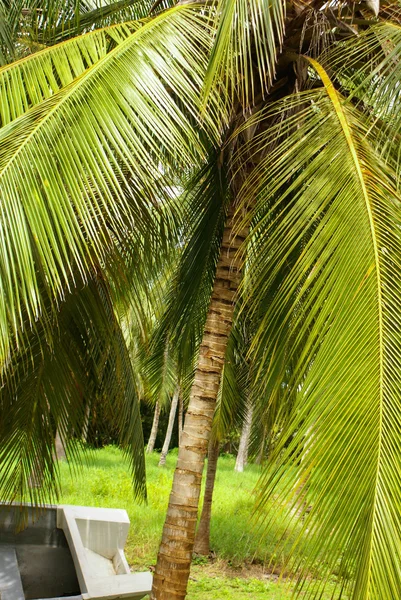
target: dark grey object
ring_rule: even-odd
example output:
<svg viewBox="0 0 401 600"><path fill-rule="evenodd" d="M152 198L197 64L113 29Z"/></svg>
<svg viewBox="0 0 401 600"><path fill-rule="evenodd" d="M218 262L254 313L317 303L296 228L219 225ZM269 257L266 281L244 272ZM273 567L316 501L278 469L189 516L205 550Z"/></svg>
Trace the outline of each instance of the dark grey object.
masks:
<svg viewBox="0 0 401 600"><path fill-rule="evenodd" d="M57 528L57 517L56 506L47 506L42 509L35 509L29 506L17 506L0 504L0 594L1 600L71 600L82 599L76 574L70 551L63 531Z"/></svg>
<svg viewBox="0 0 401 600"><path fill-rule="evenodd" d="M16 553L14 547L0 544L0 586L1 600L25 600L21 579L18 566Z"/></svg>

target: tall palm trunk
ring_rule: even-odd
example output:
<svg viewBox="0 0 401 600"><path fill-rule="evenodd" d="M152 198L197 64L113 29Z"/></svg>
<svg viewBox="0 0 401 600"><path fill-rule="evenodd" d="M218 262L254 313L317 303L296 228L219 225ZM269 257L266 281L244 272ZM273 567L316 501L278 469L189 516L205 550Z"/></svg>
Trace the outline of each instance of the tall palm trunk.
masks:
<svg viewBox="0 0 401 600"><path fill-rule="evenodd" d="M157 435L159 421L160 415L160 406L159 402L156 402L151 432L148 442L147 448L146 451L148 453L152 453L154 449L156 439Z"/></svg>
<svg viewBox="0 0 401 600"><path fill-rule="evenodd" d="M213 495L219 452L220 443L212 439L209 444L207 470L203 506L201 516L198 527L195 540L194 551L195 554L206 556L210 554L210 527Z"/></svg>
<svg viewBox="0 0 401 600"><path fill-rule="evenodd" d="M246 411L245 415L241 434L239 447L235 467L235 471L239 472L243 472L248 460L248 452L251 429L252 423L253 411L253 407L252 403L248 400L246 407Z"/></svg>
<svg viewBox="0 0 401 600"><path fill-rule="evenodd" d="M233 235L234 209L232 208L227 219L210 304L199 354L199 360L191 392L173 484L153 581L151 600L181 600L185 598L194 543L202 475L225 357L228 339L232 325L235 299L240 279L242 260L238 249L247 236L248 230L243 229L237 235Z"/></svg>
<svg viewBox="0 0 401 600"><path fill-rule="evenodd" d="M179 388L177 387L174 393L173 399L172 399L167 430L158 466L164 466L166 462L166 458L170 445L173 430L179 397Z"/></svg>

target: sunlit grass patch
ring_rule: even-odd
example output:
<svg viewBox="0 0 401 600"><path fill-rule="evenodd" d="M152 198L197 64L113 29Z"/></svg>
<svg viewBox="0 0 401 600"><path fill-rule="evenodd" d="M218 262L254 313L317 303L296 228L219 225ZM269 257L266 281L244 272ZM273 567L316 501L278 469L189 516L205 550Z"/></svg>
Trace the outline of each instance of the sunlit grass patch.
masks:
<svg viewBox="0 0 401 600"><path fill-rule="evenodd" d="M250 464L244 473L236 473L232 456L220 456L215 487L211 528L211 547L215 560L195 560L189 587L188 600L241 600L254 599L290 600L291 592L288 582L270 576L272 570L271 561L275 563L274 573L279 573L286 561L286 545L281 555L277 555L277 540L285 534L289 517L283 513L275 513L275 520L270 529L258 528L252 515L256 504L254 491L260 474L260 467ZM68 464L61 463L62 494L59 503L85 505L126 509L131 522L129 537L125 549L126 557L133 570L149 569L155 564L170 493L177 452L173 451L168 455L166 467L158 468L159 454L146 455L148 503L141 503L133 498L130 472L120 450L112 446L92 452L88 467L71 471ZM330 598L332 594L328 593L322 598Z"/></svg>

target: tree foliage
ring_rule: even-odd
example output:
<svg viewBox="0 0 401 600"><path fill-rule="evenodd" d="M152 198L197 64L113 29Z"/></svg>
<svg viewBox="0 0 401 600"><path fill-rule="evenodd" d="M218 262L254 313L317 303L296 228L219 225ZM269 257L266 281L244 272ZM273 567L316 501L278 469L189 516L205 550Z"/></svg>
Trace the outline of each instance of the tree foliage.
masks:
<svg viewBox="0 0 401 600"><path fill-rule="evenodd" d="M105 5L48 2L45 11L36 1L23 16L20 4L0 1L0 135L0 286L0 353L3 386L0 399L2 453L7 447L7 470L0 470L0 488L10 498L25 491L31 470L39 469L45 484L53 484L52 435L57 422L79 429L66 415L79 414L76 387L81 375L91 380L86 389L114 389L120 373L134 390L120 325L109 299L129 286L139 290L151 270L147 256L161 258L171 239L180 252L158 346L172 341L178 362L188 378L202 333L229 199L234 204L239 230L247 214L246 264L237 317L253 322L252 341L245 361L251 361L257 414L271 408L281 435L259 489L259 506L269 494L296 516L300 509L305 519L296 545L307 535L309 552L297 571L311 598L318 597L325 582L310 583L306 576L317 559L326 566L327 578L340 563L339 596L345 588L354 599L386 600L400 596L399 550L401 533L398 498L401 490L400 434L400 128L401 24L399 4L295 2L276 0L218 0L201 4L122 2ZM222 386L237 389L229 355ZM134 393L113 394L112 401L132 409ZM56 402L51 364L60 366L59 386L65 382ZM28 56L26 38L44 48ZM131 423L137 422L137 408L131 410ZM140 456L138 441L131 456ZM109 321L102 331L102 315Z"/></svg>

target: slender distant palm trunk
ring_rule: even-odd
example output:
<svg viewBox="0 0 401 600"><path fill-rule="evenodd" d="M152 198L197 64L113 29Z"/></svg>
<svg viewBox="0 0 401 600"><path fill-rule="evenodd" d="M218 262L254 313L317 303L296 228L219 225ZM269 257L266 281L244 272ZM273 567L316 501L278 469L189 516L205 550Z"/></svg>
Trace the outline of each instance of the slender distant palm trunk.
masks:
<svg viewBox="0 0 401 600"><path fill-rule="evenodd" d="M245 416L241 434L239 447L235 467L235 471L239 472L243 472L248 460L248 453L250 436L252 423L253 413L253 405L248 401L247 403Z"/></svg>
<svg viewBox="0 0 401 600"><path fill-rule="evenodd" d="M166 458L170 445L178 404L179 396L180 391L178 386L174 393L173 400L172 398L167 430L158 466L164 466L166 462Z"/></svg>
<svg viewBox="0 0 401 600"><path fill-rule="evenodd" d="M156 567L151 595L151 600L181 600L185 599L194 543L202 475L225 357L228 339L232 326L235 299L241 275L242 258L237 250L246 238L248 231L244 229L233 236L234 217L231 209L226 224L212 294L199 355L199 360L191 392L173 484Z"/></svg>
<svg viewBox="0 0 401 600"><path fill-rule="evenodd" d="M182 396L180 396L179 401L179 405L178 426L178 433L179 447L181 444L181 440L183 428L184 410L183 400Z"/></svg>
<svg viewBox="0 0 401 600"><path fill-rule="evenodd" d="M210 554L210 527L213 495L219 452L219 442L212 440L209 444L207 470L205 486L204 498L201 516L198 527L195 540L194 551L195 554L206 556Z"/></svg>
<svg viewBox="0 0 401 600"><path fill-rule="evenodd" d="M57 460L65 460L66 458L65 446L61 437L60 433L59 428L57 428L55 438L55 451Z"/></svg>
<svg viewBox="0 0 401 600"><path fill-rule="evenodd" d="M261 465L263 462L265 454L267 433L267 427L266 424L263 428L263 432L258 455L256 459L256 464ZM269 451L269 443L268 441L267 448ZM269 439L270 441L270 437L269 435Z"/></svg>
<svg viewBox="0 0 401 600"><path fill-rule="evenodd" d="M151 432L148 442L146 453L152 453L154 449L156 439L157 435L159 421L160 415L160 406L159 402L156 402L155 407L154 415Z"/></svg>
<svg viewBox="0 0 401 600"><path fill-rule="evenodd" d="M89 429L90 413L90 404L88 403L85 409L84 424L82 434L82 441L87 444L88 438Z"/></svg>
<svg viewBox="0 0 401 600"><path fill-rule="evenodd" d="M28 480L28 484L29 488L40 488L43 483L43 467L39 460L35 456L35 459L32 467L30 473ZM1 594L0 599L1 600Z"/></svg>

